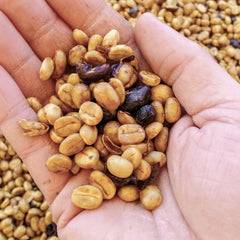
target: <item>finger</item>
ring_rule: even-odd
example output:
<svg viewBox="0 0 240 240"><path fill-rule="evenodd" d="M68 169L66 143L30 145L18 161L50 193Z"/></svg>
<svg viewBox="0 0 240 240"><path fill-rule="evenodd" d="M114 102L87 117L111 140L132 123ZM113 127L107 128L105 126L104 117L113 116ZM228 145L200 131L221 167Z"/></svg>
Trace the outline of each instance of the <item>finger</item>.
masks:
<svg viewBox="0 0 240 240"><path fill-rule="evenodd" d="M67 52L72 45L73 47L72 31L54 12L45 1L41 0L36 1L22 0L14 0L10 1L6 0L0 0L0 8L9 19L13 23L16 28L29 44L36 54L42 59L47 56L52 56L57 49L61 49Z"/></svg>
<svg viewBox="0 0 240 240"><path fill-rule="evenodd" d="M121 39L121 43L125 43L133 48L134 52L138 59L141 59L140 66L143 68L147 68L147 64L142 58L140 53L136 45L134 37L134 29L125 19L103 0L68 0L70 1L60 0L57 1L53 0L47 0L50 6L56 11L59 16L73 28L79 28L86 32L90 36L96 33L103 35L107 33L111 29L117 29L120 33Z"/></svg>
<svg viewBox="0 0 240 240"><path fill-rule="evenodd" d="M17 123L19 120L24 118L29 119L36 119L36 115L28 105L24 97L12 78L10 76L1 66L0 68L0 103L1 107L0 116L0 130L11 144L21 159L23 159L36 184L37 184L49 203L54 199L68 180L69 174L63 174L59 175L49 172L45 165L45 163L48 157L57 152L56 146L51 142L47 136L35 137L27 137L23 135L23 131L20 128Z"/></svg>
<svg viewBox="0 0 240 240"><path fill-rule="evenodd" d="M209 54L198 45L187 39L166 25L160 22L157 18L150 14L144 14L138 21L136 25L136 40L147 61L155 72L160 75L163 80L172 86L176 96L189 114L193 115L204 112L203 110L213 108L218 109L218 112L205 112L204 115L199 114L197 118L195 115L194 122L200 126L208 119L209 120L223 116L225 117L236 113L236 108L239 112L240 90L240 85L235 81L211 58ZM222 109L230 109L223 113ZM236 121L239 115L236 114Z"/></svg>
<svg viewBox="0 0 240 240"><path fill-rule="evenodd" d="M2 36L0 39L0 65L2 65L12 77L16 82L22 91L25 97L34 96L38 98L43 103L45 99L49 97L53 92L53 82L49 81L42 82L39 78L39 71L41 63L38 57L34 53L22 37L7 18L1 11L0 14L0 36Z"/></svg>

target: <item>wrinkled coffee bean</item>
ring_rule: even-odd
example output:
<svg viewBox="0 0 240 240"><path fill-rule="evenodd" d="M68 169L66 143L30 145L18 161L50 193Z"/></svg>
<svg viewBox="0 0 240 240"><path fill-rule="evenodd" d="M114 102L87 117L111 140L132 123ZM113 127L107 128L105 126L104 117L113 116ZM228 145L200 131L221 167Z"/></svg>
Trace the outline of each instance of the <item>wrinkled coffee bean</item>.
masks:
<svg viewBox="0 0 240 240"><path fill-rule="evenodd" d="M142 106L136 113L136 117L135 115L136 121L137 123L145 127L146 126L153 122L155 120L156 112L154 108L153 109L152 105L146 105Z"/></svg>

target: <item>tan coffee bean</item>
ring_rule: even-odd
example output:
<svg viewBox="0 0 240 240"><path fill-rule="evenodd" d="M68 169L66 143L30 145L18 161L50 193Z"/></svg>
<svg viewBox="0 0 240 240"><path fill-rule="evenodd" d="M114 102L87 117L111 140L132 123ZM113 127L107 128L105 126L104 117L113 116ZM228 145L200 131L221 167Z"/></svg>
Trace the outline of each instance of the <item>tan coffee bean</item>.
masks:
<svg viewBox="0 0 240 240"><path fill-rule="evenodd" d="M73 163L72 167L70 171L75 175L78 174L81 168L74 162Z"/></svg>
<svg viewBox="0 0 240 240"><path fill-rule="evenodd" d="M18 239L22 237L26 232L26 227L23 225L19 225L14 231L13 236Z"/></svg>
<svg viewBox="0 0 240 240"><path fill-rule="evenodd" d="M103 200L103 195L100 189L94 186L90 185L84 185L80 186L75 189L74 190L71 195L71 199L72 203L78 207L85 209L94 209L100 206Z"/></svg>
<svg viewBox="0 0 240 240"><path fill-rule="evenodd" d="M133 164L133 169L136 169L141 163L142 158L142 154L139 149L132 147L131 147L127 149L122 153L121 157L122 157L126 159L131 162L132 166Z"/></svg>
<svg viewBox="0 0 240 240"><path fill-rule="evenodd" d="M140 71L139 74L139 78L145 85L154 87L155 86L159 85L161 80L159 76L156 75L151 72L147 71Z"/></svg>
<svg viewBox="0 0 240 240"><path fill-rule="evenodd" d="M73 38L77 44L87 46L89 39L89 38L86 33L79 29L74 29L73 32Z"/></svg>
<svg viewBox="0 0 240 240"><path fill-rule="evenodd" d="M46 163L47 168L51 171L53 172L60 173L68 172L71 168L72 166L72 162L71 158L68 157L62 154L55 154L48 158L48 159Z"/></svg>
<svg viewBox="0 0 240 240"><path fill-rule="evenodd" d="M71 94L74 86L73 85L68 83L63 83L65 84L62 84L59 88L57 93L59 98L66 104L72 108L77 108L73 101L72 96Z"/></svg>
<svg viewBox="0 0 240 240"><path fill-rule="evenodd" d="M115 196L116 192L116 187L112 180L106 175L103 172L99 171L92 171L89 177L89 183L94 186L98 187L102 192L103 194L103 198L106 199L111 199Z"/></svg>
<svg viewBox="0 0 240 240"><path fill-rule="evenodd" d="M89 88L88 85L87 85L83 83L79 83L74 85L72 90L71 93L72 100L76 108L81 108L80 107L84 102L92 100L91 99L91 93Z"/></svg>
<svg viewBox="0 0 240 240"><path fill-rule="evenodd" d="M159 207L162 202L162 196L160 191L157 186L153 185L148 185L147 187L140 191L140 200L144 208L151 211Z"/></svg>
<svg viewBox="0 0 240 240"><path fill-rule="evenodd" d="M86 124L84 124L81 128L79 134L80 132L80 135L86 145L92 145L96 142L98 135L98 130L96 126L90 126Z"/></svg>
<svg viewBox="0 0 240 240"><path fill-rule="evenodd" d="M121 105L124 103L125 99L125 89L123 84L119 79L115 78L110 78L109 83L113 88L117 94L119 98L120 102L120 106Z"/></svg>
<svg viewBox="0 0 240 240"><path fill-rule="evenodd" d="M126 178L130 176L132 174L133 170L133 165L126 159L117 155L111 155L107 160L107 168L112 175L122 178Z"/></svg>
<svg viewBox="0 0 240 240"><path fill-rule="evenodd" d="M141 143L145 138L145 132L141 125L137 124L123 124L125 125L121 125L118 130L118 138L121 144L134 144Z"/></svg>
<svg viewBox="0 0 240 240"><path fill-rule="evenodd" d="M110 137L107 136L103 134L102 137L102 142L103 144L110 154L113 154L118 155L122 153L121 147L115 144L110 138Z"/></svg>
<svg viewBox="0 0 240 240"><path fill-rule="evenodd" d="M164 152L166 151L168 142L169 129L167 127L163 127L162 131L155 137L154 142L155 147L157 151Z"/></svg>
<svg viewBox="0 0 240 240"><path fill-rule="evenodd" d="M132 124L136 123L135 119L130 115L130 113L119 110L117 113L117 118L119 122L123 125L124 124Z"/></svg>
<svg viewBox="0 0 240 240"><path fill-rule="evenodd" d="M59 118L54 122L54 129L57 135L61 137L66 137L70 135L71 134L79 132L81 125L81 121L77 118L73 116L63 116Z"/></svg>
<svg viewBox="0 0 240 240"><path fill-rule="evenodd" d="M102 141L102 136L104 135L100 134L99 134L95 143L94 142L94 146L98 151L101 157L106 157L109 153L105 146L104 145Z"/></svg>
<svg viewBox="0 0 240 240"><path fill-rule="evenodd" d="M85 144L79 133L74 133L65 138L61 143L59 147L59 152L65 155L70 156L78 153L82 151L85 145Z"/></svg>
<svg viewBox="0 0 240 240"><path fill-rule="evenodd" d="M166 103L164 102L166 102L168 98L173 96L173 92L171 88L168 86L164 84L160 84L156 86L151 89L151 97L152 101L159 101L164 104Z"/></svg>
<svg viewBox="0 0 240 240"><path fill-rule="evenodd" d="M111 141L118 145L120 145L120 143L118 139L118 130L120 126L120 123L116 121L110 121L106 123L103 129L103 131L104 135L109 137Z"/></svg>
<svg viewBox="0 0 240 240"><path fill-rule="evenodd" d="M64 74L67 64L67 58L65 53L61 50L56 50L53 60L55 64L55 68L53 73L52 78L56 79L60 78Z"/></svg>
<svg viewBox="0 0 240 240"><path fill-rule="evenodd" d="M171 98L168 98L165 104L165 115L166 121L170 123L174 123L180 119L181 115L181 106L178 100L174 97L169 97Z"/></svg>
<svg viewBox="0 0 240 240"><path fill-rule="evenodd" d="M49 126L47 124L31 120L26 119L22 119L18 121L19 126L23 129L24 129L24 135L29 136L38 136L43 135L47 133L49 129Z"/></svg>
<svg viewBox="0 0 240 240"><path fill-rule="evenodd" d="M101 46L102 42L103 39L101 35L97 34L95 34L91 36L88 43L88 51L95 50L96 50L98 46Z"/></svg>
<svg viewBox="0 0 240 240"><path fill-rule="evenodd" d="M144 142L142 143L137 144L133 144L121 145L122 152L123 151L124 151L129 148L137 148L144 156L148 151L148 144Z"/></svg>
<svg viewBox="0 0 240 240"><path fill-rule="evenodd" d="M160 101L153 101L151 104L155 110L156 114L155 121L162 123L164 123L165 117L165 115L163 105Z"/></svg>
<svg viewBox="0 0 240 240"><path fill-rule="evenodd" d="M86 48L82 45L76 45L76 46L72 48L69 52L68 60L68 64L71 66L76 66L76 63L80 61L84 56L86 52Z"/></svg>
<svg viewBox="0 0 240 240"><path fill-rule="evenodd" d="M98 66L98 65L102 65L106 63L106 58L99 52L95 50L90 50L92 51L88 51L84 56L84 57L88 64L92 64Z"/></svg>
<svg viewBox="0 0 240 240"><path fill-rule="evenodd" d="M54 62L52 58L48 57L46 57L43 61L41 65L40 72L40 79L44 81L49 79L52 75L54 71Z"/></svg>
<svg viewBox="0 0 240 240"><path fill-rule="evenodd" d="M94 170L104 172L105 168L105 165L104 164L100 159L95 165L93 168Z"/></svg>
<svg viewBox="0 0 240 240"><path fill-rule="evenodd" d="M93 90L93 94L98 104L107 110L111 111L115 110L119 107L120 103L120 100L116 92L112 86L109 83L105 82L101 82L96 84Z"/></svg>
<svg viewBox="0 0 240 240"><path fill-rule="evenodd" d="M69 75L66 82L73 85L80 83L80 79L78 74L76 73L73 73L69 74Z"/></svg>
<svg viewBox="0 0 240 240"><path fill-rule="evenodd" d="M151 166L152 165L159 163L161 168L164 164L165 164L167 160L166 156L163 152L157 151L152 151L148 153L144 158L144 160L148 162Z"/></svg>
<svg viewBox="0 0 240 240"><path fill-rule="evenodd" d="M53 125L56 120L63 115L62 111L60 107L54 104L50 103L46 105L38 111L37 116L39 121L44 123Z"/></svg>
<svg viewBox="0 0 240 240"><path fill-rule="evenodd" d="M145 160L141 160L141 162L139 166L133 171L134 174L138 180L143 180L141 181L148 179L150 177L151 173L151 168L150 164L146 161Z"/></svg>
<svg viewBox="0 0 240 240"><path fill-rule="evenodd" d="M26 99L28 100L27 101L30 107L37 113L39 109L43 108L42 107L42 105L39 100L35 97L30 97Z"/></svg>
<svg viewBox="0 0 240 240"><path fill-rule="evenodd" d="M119 32L115 29L113 29L109 31L104 37L102 41L102 46L103 46L107 48L114 46L118 44L120 40L120 36Z"/></svg>
<svg viewBox="0 0 240 240"><path fill-rule="evenodd" d="M109 50L108 54L108 58L111 60L118 61L122 59L123 58L131 56L133 54L133 50L128 46L124 45L114 45L116 46L112 46Z"/></svg>
<svg viewBox="0 0 240 240"><path fill-rule="evenodd" d="M99 159L99 154L97 149L93 147L89 146L87 147L86 147L80 152L74 156L74 160L77 165L82 168L86 169L90 169L94 167Z"/></svg>
<svg viewBox="0 0 240 240"><path fill-rule="evenodd" d="M56 80L55 88L55 92L58 93L59 90L62 85L66 83L66 81L62 78Z"/></svg>
<svg viewBox="0 0 240 240"><path fill-rule="evenodd" d="M103 112L101 107L97 104L93 102L89 101L85 102L81 105L79 112L80 117L84 123L85 123L92 126L92 125L96 125L101 122L101 121L103 117Z"/></svg>
<svg viewBox="0 0 240 240"><path fill-rule="evenodd" d="M137 187L138 186L132 185L127 185L122 187L118 190L118 194L117 192L119 198L127 202L130 202L135 201L139 199L139 191Z"/></svg>
<svg viewBox="0 0 240 240"><path fill-rule="evenodd" d="M56 105L60 107L63 112L66 113L73 111L73 109L69 106L60 100L56 95L52 95L49 100L49 102Z"/></svg>
<svg viewBox="0 0 240 240"><path fill-rule="evenodd" d="M152 139L156 137L159 134L163 127L163 124L159 122L154 122L150 123L145 129L145 132L148 139Z"/></svg>

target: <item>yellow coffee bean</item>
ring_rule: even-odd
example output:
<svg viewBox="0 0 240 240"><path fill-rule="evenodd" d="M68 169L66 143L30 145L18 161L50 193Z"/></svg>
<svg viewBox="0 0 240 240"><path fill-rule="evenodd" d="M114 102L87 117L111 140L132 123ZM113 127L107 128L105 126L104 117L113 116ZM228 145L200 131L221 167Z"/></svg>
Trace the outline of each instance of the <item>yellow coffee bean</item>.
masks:
<svg viewBox="0 0 240 240"><path fill-rule="evenodd" d="M65 83L60 85L58 90L57 93L58 96L62 102L63 102L72 108L77 108L74 103L72 97L72 95L71 94L74 86L73 85L68 83Z"/></svg>
<svg viewBox="0 0 240 240"><path fill-rule="evenodd" d="M82 138L86 145L92 145L96 142L98 135L98 130L96 126L90 126L86 124L84 124L81 128L79 133L80 133L81 138Z"/></svg>
<svg viewBox="0 0 240 240"><path fill-rule="evenodd" d="M118 190L118 194L117 192L119 198L127 202L130 202L135 201L139 199L139 191L137 187L138 186L132 185L127 185L122 187Z"/></svg>
<svg viewBox="0 0 240 240"><path fill-rule="evenodd" d="M152 139L156 137L159 134L163 127L163 124L159 122L154 122L150 123L145 129L145 132L148 139Z"/></svg>
<svg viewBox="0 0 240 240"><path fill-rule="evenodd" d="M67 79L67 83L69 83L73 85L78 84L76 83L80 83L80 79L78 74L76 73L73 73L69 74L69 75Z"/></svg>
<svg viewBox="0 0 240 240"><path fill-rule="evenodd" d="M159 76L156 75L151 72L147 71L140 71L139 74L139 78L145 85L154 87L155 86L159 85L161 80Z"/></svg>
<svg viewBox="0 0 240 240"><path fill-rule="evenodd" d="M162 196L160 191L157 186L153 185L148 185L147 187L140 191L140 199L141 203L145 209L152 211L153 210L160 206L160 205L162 202Z"/></svg>
<svg viewBox="0 0 240 240"><path fill-rule="evenodd" d="M126 159L131 162L132 166L133 164L133 169L136 169L141 163L142 158L142 154L139 149L133 147L129 147L131 148L127 148L122 154L121 157L125 158Z"/></svg>
<svg viewBox="0 0 240 240"><path fill-rule="evenodd" d="M124 151L129 148L137 148L144 156L148 151L148 144L144 142L143 143L135 144L125 144L127 145L122 144L121 147L122 151Z"/></svg>
<svg viewBox="0 0 240 240"><path fill-rule="evenodd" d="M164 152L166 151L168 142L169 129L167 127L163 127L162 131L155 137L154 141L154 145L157 151Z"/></svg>
<svg viewBox="0 0 240 240"><path fill-rule="evenodd" d="M48 159L46 163L47 168L51 171L54 172L62 173L67 172L71 169L72 165L72 161L69 157L62 154L55 154L48 158Z"/></svg>
<svg viewBox="0 0 240 240"><path fill-rule="evenodd" d="M145 132L141 125L137 124L123 124L125 125L121 125L118 130L118 140L119 140L121 144L134 144L141 143L145 138Z"/></svg>
<svg viewBox="0 0 240 240"><path fill-rule="evenodd" d="M118 80L120 79L114 78L110 78L109 83L113 88L117 94L119 98L120 102L120 106L121 105L124 103L125 99L125 89L123 84L122 81Z"/></svg>
<svg viewBox="0 0 240 240"><path fill-rule="evenodd" d="M130 176L132 174L133 170L133 165L126 159L117 155L111 155L107 160L107 168L109 171L109 172L115 176L122 178L126 178Z"/></svg>
<svg viewBox="0 0 240 240"><path fill-rule="evenodd" d="M118 139L118 130L120 126L120 123L117 121L110 121L106 123L103 129L103 131L104 135L109 137L112 142L118 145L120 145L120 143Z"/></svg>
<svg viewBox="0 0 240 240"><path fill-rule="evenodd" d="M53 60L55 64L55 68L53 74L52 73L52 78L56 79L60 78L64 74L67 64L67 58L65 53L61 50L56 50Z"/></svg>
<svg viewBox="0 0 240 240"><path fill-rule="evenodd" d="M42 105L39 100L35 97L30 97L26 99L28 100L27 101L30 107L37 113L39 109L43 108L42 107Z"/></svg>
<svg viewBox="0 0 240 240"><path fill-rule="evenodd" d="M145 160L141 160L140 164L139 165L133 172L137 179L140 180L145 180L149 178L151 174L151 168L150 164L146 161Z"/></svg>
<svg viewBox="0 0 240 240"><path fill-rule="evenodd" d="M59 146L59 152L67 156L70 156L78 153L84 149L85 144L79 133L73 133L64 139Z"/></svg>
<svg viewBox="0 0 240 240"><path fill-rule="evenodd" d="M165 117L163 105L160 101L153 101L151 104L155 110L156 114L155 121L162 123L164 123Z"/></svg>
<svg viewBox="0 0 240 240"><path fill-rule="evenodd" d="M86 33L79 29L74 29L73 32L73 38L77 44L87 46L89 39L89 38Z"/></svg>
<svg viewBox="0 0 240 240"><path fill-rule="evenodd" d="M103 172L99 171L92 171L89 177L89 183L94 186L98 187L102 191L104 200L105 199L111 199L115 196L116 192L116 187L112 180L106 175Z"/></svg>
<svg viewBox="0 0 240 240"><path fill-rule="evenodd" d="M164 164L165 164L167 160L166 156L163 152L157 151L153 151L149 152L145 157L144 155L144 160L148 162L151 165L155 165L153 164L159 163L161 168Z"/></svg>
<svg viewBox="0 0 240 240"><path fill-rule="evenodd" d="M88 51L95 50L96 50L98 46L101 46L102 42L103 39L101 35L97 34L95 34L91 36L88 43Z"/></svg>
<svg viewBox="0 0 240 240"><path fill-rule="evenodd" d="M168 98L173 96L173 92L171 88L168 86L164 84L160 84L156 86L151 89L151 97L152 101L159 101L164 104L167 100Z"/></svg>
<svg viewBox="0 0 240 240"><path fill-rule="evenodd" d="M73 190L72 194L71 195L71 199L72 203L78 207L85 209L94 209L100 206L103 200L103 195L100 189L94 186L90 185L82 185Z"/></svg>
<svg viewBox="0 0 240 240"><path fill-rule="evenodd" d="M94 146L98 151L101 157L106 157L109 153L108 151L104 145L102 140L102 136L104 135L100 134L99 134L95 143L94 142Z"/></svg>
<svg viewBox="0 0 240 240"><path fill-rule="evenodd" d="M174 97L169 97L171 98L168 98L165 104L165 115L166 121L170 123L174 123L180 119L181 115L181 106L178 100Z"/></svg>
<svg viewBox="0 0 240 240"><path fill-rule="evenodd" d="M119 110L117 113L117 118L118 120L122 125L127 124L132 124L136 123L136 121L130 114L130 113Z"/></svg>
<svg viewBox="0 0 240 240"><path fill-rule="evenodd" d="M103 38L102 42L102 46L106 47L107 48L114 46L118 44L120 40L120 36L119 32L115 29L113 29L109 31Z"/></svg>
<svg viewBox="0 0 240 240"><path fill-rule="evenodd" d="M41 65L40 72L40 79L44 81L49 79L52 75L54 71L54 62L52 58L48 57L46 57L43 61Z"/></svg>
<svg viewBox="0 0 240 240"><path fill-rule="evenodd" d="M92 126L92 125L96 125L101 122L101 121L103 117L103 112L101 107L97 104L93 102L89 101L85 102L81 105L79 112L80 117L84 123L85 123Z"/></svg>
<svg viewBox="0 0 240 240"><path fill-rule="evenodd" d="M80 108L80 107L84 102L92 100L91 99L91 93L89 88L88 85L87 85L83 83L78 83L74 85L72 90L71 93L71 97L73 102L76 107L76 108Z"/></svg>
<svg viewBox="0 0 240 240"><path fill-rule="evenodd" d="M111 60L118 61L123 58L131 56L133 54L133 50L128 46L124 45L114 45L116 46L112 46L109 50L108 54L108 58Z"/></svg>
<svg viewBox="0 0 240 240"><path fill-rule="evenodd" d="M86 52L86 54L84 56L84 57L88 64L92 64L98 66L98 65L102 65L106 63L106 58L99 52L95 50L93 50Z"/></svg>
<svg viewBox="0 0 240 240"><path fill-rule="evenodd" d="M73 109L62 101L62 100L59 99L57 95L52 95L49 100L49 102L56 105L60 107L63 112L66 113L73 111Z"/></svg>
<svg viewBox="0 0 240 240"><path fill-rule="evenodd" d="M53 127L50 131L50 134L49 135L51 139L54 143L60 144L64 139L64 137L62 137L58 136L54 130L54 129Z"/></svg>
<svg viewBox="0 0 240 240"><path fill-rule="evenodd" d="M82 45L76 45L76 46L71 49L70 49L68 57L68 64L71 66L76 66L76 63L80 61L84 56L86 52L86 48Z"/></svg>
<svg viewBox="0 0 240 240"><path fill-rule="evenodd" d="M87 147L85 147L81 152L77 153L74 157L74 161L80 168L89 169L93 168L96 164L99 159L99 154L97 149L93 147L89 146Z"/></svg>

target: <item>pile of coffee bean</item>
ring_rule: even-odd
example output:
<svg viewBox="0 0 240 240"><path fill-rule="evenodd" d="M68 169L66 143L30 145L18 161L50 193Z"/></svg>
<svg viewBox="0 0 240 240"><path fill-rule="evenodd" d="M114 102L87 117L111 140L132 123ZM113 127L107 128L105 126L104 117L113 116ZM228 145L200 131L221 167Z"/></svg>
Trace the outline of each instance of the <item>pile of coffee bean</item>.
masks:
<svg viewBox="0 0 240 240"><path fill-rule="evenodd" d="M172 90L169 86L161 82L160 77L151 72L139 70L138 61L130 47L120 43L120 33L114 28L104 36L96 34L89 36L79 29L74 29L73 37L77 44L66 55L62 50L57 50L53 58L47 57L43 60L40 70L40 78L45 81L51 78L56 80L56 94L50 97L49 102L44 106L34 97L28 99L29 104L37 113L38 121L27 119L21 119L18 124L25 130L24 134L30 136L36 136L48 133L53 142L59 144L59 152L48 158L45 164L49 170L56 173L61 173L70 171L74 174L78 174L81 169L92 169L88 185L80 186L73 191L71 198L73 204L85 209L93 209L98 207L104 199L111 199L117 195L124 201L135 201L139 199L145 209L152 210L158 207L162 200L161 192L154 183L160 169L166 162L165 152L167 148L169 129L181 116L181 107Z"/></svg>

